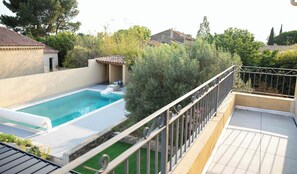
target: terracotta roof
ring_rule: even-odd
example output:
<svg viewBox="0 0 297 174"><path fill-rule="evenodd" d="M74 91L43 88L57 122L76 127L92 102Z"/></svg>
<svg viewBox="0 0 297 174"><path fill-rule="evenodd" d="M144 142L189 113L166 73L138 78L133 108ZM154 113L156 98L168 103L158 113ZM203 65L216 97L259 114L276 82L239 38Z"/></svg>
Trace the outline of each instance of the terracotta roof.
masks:
<svg viewBox="0 0 297 174"><path fill-rule="evenodd" d="M173 29L170 29L163 31L156 34L150 36L151 40L156 41L161 43L165 43L170 44L173 42L180 43L182 43L186 41L194 41L194 38L189 34L185 34L181 32L177 31Z"/></svg>
<svg viewBox="0 0 297 174"><path fill-rule="evenodd" d="M192 37L190 34L186 34L179 31L173 30L173 32L174 32L188 40L192 41L195 39L193 38Z"/></svg>
<svg viewBox="0 0 297 174"><path fill-rule="evenodd" d="M36 41L30 38L20 34L14 31L8 29L4 27L0 27L0 46L10 47L13 46L19 47L20 45L21 47L28 46L44 46L44 44Z"/></svg>
<svg viewBox="0 0 297 174"><path fill-rule="evenodd" d="M289 50L297 50L297 44L293 45L278 45L274 44L276 45L266 45L261 48L260 47L260 51L268 50L273 51L277 51L281 52Z"/></svg>
<svg viewBox="0 0 297 174"><path fill-rule="evenodd" d="M59 53L59 51L54 49L54 48L51 47L47 45L45 45L44 52L46 54L50 54Z"/></svg>
<svg viewBox="0 0 297 174"><path fill-rule="evenodd" d="M109 56L105 57L95 58L98 63L113 64L125 64L124 57L125 56Z"/></svg>

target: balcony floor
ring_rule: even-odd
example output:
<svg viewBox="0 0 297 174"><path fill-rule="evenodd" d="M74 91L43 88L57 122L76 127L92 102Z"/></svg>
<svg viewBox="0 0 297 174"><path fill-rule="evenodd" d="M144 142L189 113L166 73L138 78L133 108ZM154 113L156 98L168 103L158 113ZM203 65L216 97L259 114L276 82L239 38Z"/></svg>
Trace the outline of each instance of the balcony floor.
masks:
<svg viewBox="0 0 297 174"><path fill-rule="evenodd" d="M238 174L242 173L251 174L258 173L262 174L279 173L285 173L289 174L297 172L297 129L292 117L264 112L259 112L240 109L235 109L235 111L218 147L218 148L211 160L211 163L206 173L209 174Z"/></svg>

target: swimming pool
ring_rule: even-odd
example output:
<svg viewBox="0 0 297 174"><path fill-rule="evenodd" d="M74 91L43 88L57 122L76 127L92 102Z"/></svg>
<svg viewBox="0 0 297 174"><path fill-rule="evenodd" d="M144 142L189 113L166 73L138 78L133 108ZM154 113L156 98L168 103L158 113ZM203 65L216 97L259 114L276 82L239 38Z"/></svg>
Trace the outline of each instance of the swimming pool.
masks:
<svg viewBox="0 0 297 174"><path fill-rule="evenodd" d="M123 98L123 95L119 94L111 93L105 95L101 95L101 92L89 90L85 90L80 92L66 96L53 100L18 110L18 111L35 115L47 117L51 120L52 127L55 127L70 121L81 116L105 106Z"/></svg>

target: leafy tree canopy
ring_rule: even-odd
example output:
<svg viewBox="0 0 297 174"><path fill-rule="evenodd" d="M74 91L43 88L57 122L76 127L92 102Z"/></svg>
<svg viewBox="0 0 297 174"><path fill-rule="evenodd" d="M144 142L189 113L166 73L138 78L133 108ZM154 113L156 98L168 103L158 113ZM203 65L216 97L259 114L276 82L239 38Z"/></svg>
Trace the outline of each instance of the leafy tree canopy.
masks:
<svg viewBox="0 0 297 174"><path fill-rule="evenodd" d="M274 61L275 63L274 62L274 67L280 68L297 69L297 51L295 50L287 50L289 51L285 51L277 54L277 56L276 56Z"/></svg>
<svg viewBox="0 0 297 174"><path fill-rule="evenodd" d="M76 44L75 39L76 41L76 37L73 33L65 31L66 32L60 32L56 35L51 35L44 38L37 38L37 40L44 43L45 44L50 46L55 49L59 51L58 55L59 59L59 66L62 67L63 65L64 60L68 52L69 51L73 49Z"/></svg>
<svg viewBox="0 0 297 174"><path fill-rule="evenodd" d="M131 112L133 116L140 120L177 98L199 84L200 81L198 67L198 61L190 59L184 47L179 45L171 46L165 44L158 47L148 47L145 51L142 59L137 59L129 77L129 83L126 88L126 92L125 96L127 109Z"/></svg>
<svg viewBox="0 0 297 174"><path fill-rule="evenodd" d="M137 59L129 75L129 82L126 88L126 92L125 96L127 108L137 120L140 120L169 103L198 86L208 79L224 69L234 64L241 64L239 56L230 54L216 49L215 46L208 43L200 38L201 39L196 39L195 43L189 49L189 45L177 44L167 45L166 43L156 47L147 47L144 51L142 59Z"/></svg>
<svg viewBox="0 0 297 174"><path fill-rule="evenodd" d="M59 31L67 30L72 31L77 31L80 25L80 21L74 23L70 21L80 12L77 9L77 0L3 0L3 4L10 10L15 14L15 16L1 15L0 18L0 22L13 30L22 32L23 34L28 35L34 37L42 37L47 35L51 33L57 33Z"/></svg>
<svg viewBox="0 0 297 174"><path fill-rule="evenodd" d="M98 37L101 37L102 43L103 44L101 48L103 57L104 56L113 55L121 55L125 56L127 64L129 65L133 65L136 58L141 57L144 48L149 40L151 33L151 32L148 28L141 26L133 26L126 30L120 30L110 35L107 33L99 33Z"/></svg>
<svg viewBox="0 0 297 174"><path fill-rule="evenodd" d="M253 34L246 30L234 28L230 28L226 30L225 30L223 34L215 34L214 38L216 47L219 49L220 48L231 53L232 55L237 54L241 57L241 62L242 60L243 65L253 65L257 64L258 59L259 55L259 48L264 45L260 42L255 41Z"/></svg>
<svg viewBox="0 0 297 174"><path fill-rule="evenodd" d="M297 43L297 30L293 31L284 32L274 38L275 43L279 45L292 45Z"/></svg>
<svg viewBox="0 0 297 174"><path fill-rule="evenodd" d="M78 36L80 35L77 35L75 40L75 44L74 48L67 53L65 60L63 63L64 67L71 68L75 68L84 67L88 66L88 59L92 59L98 57L99 57L101 52L100 47L102 44L102 40L98 37L90 35Z"/></svg>

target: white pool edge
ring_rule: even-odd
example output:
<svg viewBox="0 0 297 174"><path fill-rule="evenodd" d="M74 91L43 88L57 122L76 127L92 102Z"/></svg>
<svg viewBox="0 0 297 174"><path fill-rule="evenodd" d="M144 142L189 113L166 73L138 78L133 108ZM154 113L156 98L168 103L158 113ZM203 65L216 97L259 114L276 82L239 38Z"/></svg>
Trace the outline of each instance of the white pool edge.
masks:
<svg viewBox="0 0 297 174"><path fill-rule="evenodd" d="M36 136L37 135L45 135L58 129L69 125L86 117L96 113L97 112L107 108L122 101L124 101L123 97L122 99L116 101L100 108L83 115L60 125L52 128L49 130L40 130L27 127L15 124L13 125L16 127L23 130L28 131L35 133L37 133L34 135L27 138L32 138ZM100 92L103 90L93 89L89 87L85 88L77 90L63 94L52 97L29 103L18 106L10 109L11 110L17 112L18 112L18 110L30 107L47 102L58 99L64 97L72 95L86 90L98 92ZM123 94L125 93L116 91L117 92L112 92L112 93L125 95ZM37 115L35 116L43 117L45 116L42 116ZM49 117L44 117L47 118Z"/></svg>

